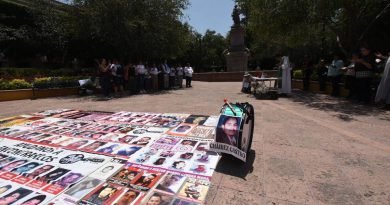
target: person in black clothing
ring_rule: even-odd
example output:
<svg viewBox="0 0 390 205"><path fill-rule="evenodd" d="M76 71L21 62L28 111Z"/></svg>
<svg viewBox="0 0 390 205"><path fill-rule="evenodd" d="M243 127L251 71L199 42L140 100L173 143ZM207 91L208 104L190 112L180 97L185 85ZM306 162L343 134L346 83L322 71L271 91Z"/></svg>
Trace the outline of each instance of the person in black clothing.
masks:
<svg viewBox="0 0 390 205"><path fill-rule="evenodd" d="M367 46L363 46L360 50L361 54L360 58L355 59L355 68L356 72L355 74L356 78L357 98L358 100L367 104L370 102L371 98L371 87L373 71L375 68L375 56Z"/></svg>
<svg viewBox="0 0 390 205"><path fill-rule="evenodd" d="M325 64L325 60L323 59L322 58L317 66L317 71L318 79L320 87L320 91L325 91L326 89L327 73L327 68Z"/></svg>
<svg viewBox="0 0 390 205"><path fill-rule="evenodd" d="M313 72L313 64L311 60L309 59L308 55L305 55L304 59L304 63L303 65L304 69L303 71L304 77L303 81L304 85L304 89L305 91L309 91L310 83L311 76Z"/></svg>

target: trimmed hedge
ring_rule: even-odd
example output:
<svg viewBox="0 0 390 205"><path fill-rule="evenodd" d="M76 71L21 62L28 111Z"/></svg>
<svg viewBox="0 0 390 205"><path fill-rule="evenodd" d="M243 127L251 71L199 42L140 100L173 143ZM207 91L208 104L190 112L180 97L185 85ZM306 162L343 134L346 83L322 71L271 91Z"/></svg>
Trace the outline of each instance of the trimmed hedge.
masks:
<svg viewBox="0 0 390 205"><path fill-rule="evenodd" d="M35 78L34 81L33 86L34 84L34 88L42 89L51 88L58 88L73 87L77 87L80 85L79 84L78 80L88 78L86 77L76 76L74 77L51 77Z"/></svg>
<svg viewBox="0 0 390 205"><path fill-rule="evenodd" d="M0 79L0 90L7 90L24 89L28 89L33 87L39 89L57 88L78 87L79 85L78 79L79 80L88 78L90 77L77 76L73 76L75 77L51 77L35 78L32 83L30 83L23 79L18 79L8 80Z"/></svg>
<svg viewBox="0 0 390 205"><path fill-rule="evenodd" d="M8 90L21 89L25 89L32 88L32 84L28 82L23 79L14 79L10 81L5 81L7 80L0 79L0 90Z"/></svg>

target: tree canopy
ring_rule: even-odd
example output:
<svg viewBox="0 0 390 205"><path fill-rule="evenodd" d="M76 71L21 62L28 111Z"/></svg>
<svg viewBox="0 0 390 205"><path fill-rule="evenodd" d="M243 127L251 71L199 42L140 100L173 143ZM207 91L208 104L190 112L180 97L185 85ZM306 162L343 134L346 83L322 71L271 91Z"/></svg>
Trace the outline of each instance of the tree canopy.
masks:
<svg viewBox="0 0 390 205"><path fill-rule="evenodd" d="M280 0L238 0L239 5L241 6L245 16L243 20L244 24L246 25L253 40L250 45L256 52L265 55L271 55L264 52L288 52L288 50L306 48L306 51L316 52L320 55L333 50L338 50L348 54L363 43L369 44L371 46L378 49L388 49L390 41L386 36L390 35L388 29L390 17L390 0L313 0L288 1Z"/></svg>

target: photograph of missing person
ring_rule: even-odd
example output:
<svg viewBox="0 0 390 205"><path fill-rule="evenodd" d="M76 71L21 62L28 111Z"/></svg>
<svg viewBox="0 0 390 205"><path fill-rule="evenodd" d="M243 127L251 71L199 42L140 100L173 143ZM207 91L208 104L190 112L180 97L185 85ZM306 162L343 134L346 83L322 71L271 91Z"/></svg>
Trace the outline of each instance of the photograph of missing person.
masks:
<svg viewBox="0 0 390 205"><path fill-rule="evenodd" d="M137 155L136 161L137 163L141 163L148 162L151 157L151 155L143 153L141 154L138 156Z"/></svg>
<svg viewBox="0 0 390 205"><path fill-rule="evenodd" d="M39 167L31 172L29 173L23 173L22 175L31 179L33 179L44 173L45 173L52 169L55 166L49 165L44 165L40 167Z"/></svg>
<svg viewBox="0 0 390 205"><path fill-rule="evenodd" d="M127 168L124 168L108 180L111 182L125 186L127 186L138 177L142 170L137 168L131 167Z"/></svg>
<svg viewBox="0 0 390 205"><path fill-rule="evenodd" d="M38 205L43 204L43 203L47 197L46 195L38 195L36 196L35 196L31 198L28 199L20 204L21 205Z"/></svg>
<svg viewBox="0 0 390 205"><path fill-rule="evenodd" d="M188 153L184 153L180 155L180 159L188 160L192 158L194 154L190 152L186 152Z"/></svg>
<svg viewBox="0 0 390 205"><path fill-rule="evenodd" d="M164 157L170 158L174 156L175 154L175 152L171 151L164 151L162 152L161 152L159 156Z"/></svg>
<svg viewBox="0 0 390 205"><path fill-rule="evenodd" d="M70 171L70 170L62 168L58 168L42 176L36 178L36 180L41 181L48 183L57 179L61 177Z"/></svg>
<svg viewBox="0 0 390 205"><path fill-rule="evenodd" d="M12 188L12 185L6 184L8 185L1 185L0 188L0 195L6 192Z"/></svg>
<svg viewBox="0 0 390 205"><path fill-rule="evenodd" d="M119 150L114 154L118 155L128 157L135 153L143 147L136 146L132 146L124 145L123 146L122 145L120 149L119 147Z"/></svg>
<svg viewBox="0 0 390 205"><path fill-rule="evenodd" d="M141 190L146 190L151 188L159 179L161 175L161 173L157 172L147 171L143 171L142 176L137 179L136 179L134 183L133 182L130 184L135 185L131 187L136 187L140 186L148 189L145 189L141 188Z"/></svg>
<svg viewBox="0 0 390 205"><path fill-rule="evenodd" d="M180 170L184 170L184 169L186 166L187 165L185 161L181 160L179 161L174 161L171 167L174 169Z"/></svg>
<svg viewBox="0 0 390 205"><path fill-rule="evenodd" d="M85 196L104 181L90 177L87 177L79 183L75 185L65 192L65 194L70 196L74 198L79 200Z"/></svg>
<svg viewBox="0 0 390 205"><path fill-rule="evenodd" d="M174 128L168 132L167 133L167 134L174 135L184 136L188 134L192 129L196 127L196 125L194 124L189 124L183 123L181 124L175 128Z"/></svg>
<svg viewBox="0 0 390 205"><path fill-rule="evenodd" d="M33 192L32 190L29 190L21 187L7 194L2 197L0 197L0 204L8 205L9 204L13 204L26 196Z"/></svg>
<svg viewBox="0 0 390 205"><path fill-rule="evenodd" d="M159 183L156 187L156 189L170 193L177 193L181 186L185 180L185 177L177 174L169 173L159 182Z"/></svg>
<svg viewBox="0 0 390 205"><path fill-rule="evenodd" d="M157 143L164 144L172 145L176 145L180 140L180 139L172 137L163 137L159 139L155 142Z"/></svg>
<svg viewBox="0 0 390 205"><path fill-rule="evenodd" d="M80 147L85 145L89 143L90 142L89 140L77 139L75 140L77 141L74 141L65 146L66 147L70 149L76 149L80 148Z"/></svg>
<svg viewBox="0 0 390 205"><path fill-rule="evenodd" d="M108 143L106 142L96 141L92 141L91 143L84 146L79 149L87 151L93 151L97 149L106 144Z"/></svg>
<svg viewBox="0 0 390 205"><path fill-rule="evenodd" d="M28 163L24 165L17 168L15 168L12 170L10 171L17 174L21 174L29 171L41 165L41 163L35 162L32 162Z"/></svg>
<svg viewBox="0 0 390 205"><path fill-rule="evenodd" d="M74 138L70 137L63 136L61 140L56 141L54 144L55 144L62 147L62 146L66 146L64 145L68 144L74 140Z"/></svg>
<svg viewBox="0 0 390 205"><path fill-rule="evenodd" d="M133 190L129 189L120 196L118 198L114 203L114 205L131 205L136 203L140 198L139 196L143 195L138 191Z"/></svg>
<svg viewBox="0 0 390 205"><path fill-rule="evenodd" d="M1 167L0 168L1 171L10 171L15 168L20 166L28 162L28 160L20 159L21 160L16 160L9 163ZM6 157L5 161L7 159ZM10 158L12 158L11 156Z"/></svg>
<svg viewBox="0 0 390 205"><path fill-rule="evenodd" d="M91 174L89 176L104 180L108 179L109 178L120 169L123 167L123 164L109 162L95 171Z"/></svg>
<svg viewBox="0 0 390 205"><path fill-rule="evenodd" d="M210 116L202 115L190 115L190 116L186 118L184 122L190 124L192 124L203 125L208 118Z"/></svg>
<svg viewBox="0 0 390 205"><path fill-rule="evenodd" d="M52 137L43 139L43 140L38 141L39 143L46 144L54 144L59 141L63 139L63 136L57 135L53 135Z"/></svg>
<svg viewBox="0 0 390 205"><path fill-rule="evenodd" d="M205 180L201 180L192 178L187 178L186 181L179 192L179 196L185 197L189 199L196 200L202 202L205 200L206 195L209 188L210 182Z"/></svg>
<svg viewBox="0 0 390 205"><path fill-rule="evenodd" d="M216 138L216 142L224 143L230 145L237 147L239 147L239 141L240 143L239 135L239 131L240 127L241 119L240 117L235 117L223 115L221 115L220 120L217 127Z"/></svg>
<svg viewBox="0 0 390 205"><path fill-rule="evenodd" d="M162 158L158 158L155 162L154 160L153 165L160 166L164 164L166 160L166 158L160 157Z"/></svg>
<svg viewBox="0 0 390 205"><path fill-rule="evenodd" d="M192 171L195 173L206 173L208 171L208 167L204 164L198 163L194 163L190 169Z"/></svg>
<svg viewBox="0 0 390 205"><path fill-rule="evenodd" d="M101 137L100 138L99 140L109 141L109 142L113 141L117 141L116 139L122 136L122 134L112 133L108 133Z"/></svg>
<svg viewBox="0 0 390 205"><path fill-rule="evenodd" d="M122 128L123 127L117 126L113 126L115 125L107 127L103 129L102 130L102 131L107 132L115 132Z"/></svg>
<svg viewBox="0 0 390 205"><path fill-rule="evenodd" d="M150 142L151 138L152 137L150 137L144 136L146 137L141 137L137 139L136 140L131 142L131 144L138 145L146 145Z"/></svg>
<svg viewBox="0 0 390 205"><path fill-rule="evenodd" d="M142 204L151 205L169 205L173 199L173 196L158 192L152 192L150 196L146 197Z"/></svg>
<svg viewBox="0 0 390 205"><path fill-rule="evenodd" d="M109 143L104 146L96 150L96 152L107 154L111 154L116 151L120 148L120 144L110 143Z"/></svg>
<svg viewBox="0 0 390 205"><path fill-rule="evenodd" d="M120 195L124 188L120 186L113 184L108 183L104 183L93 191L84 197L79 203L79 204L88 205L111 205L118 195Z"/></svg>
<svg viewBox="0 0 390 205"><path fill-rule="evenodd" d="M17 159L17 158L10 156L12 157L7 157L0 160L0 170L1 168L2 167L11 162Z"/></svg>
<svg viewBox="0 0 390 205"><path fill-rule="evenodd" d="M60 186L65 188L74 184L81 180L84 176L82 174L78 173L70 172L72 173L69 173L58 180L53 182L53 184Z"/></svg>
<svg viewBox="0 0 390 205"><path fill-rule="evenodd" d="M116 141L124 143L128 143L135 138L139 137L138 136L132 135L127 135L120 137L116 139Z"/></svg>
<svg viewBox="0 0 390 205"><path fill-rule="evenodd" d="M102 139L104 135L108 134L107 133L101 132L93 132L91 136L92 139Z"/></svg>

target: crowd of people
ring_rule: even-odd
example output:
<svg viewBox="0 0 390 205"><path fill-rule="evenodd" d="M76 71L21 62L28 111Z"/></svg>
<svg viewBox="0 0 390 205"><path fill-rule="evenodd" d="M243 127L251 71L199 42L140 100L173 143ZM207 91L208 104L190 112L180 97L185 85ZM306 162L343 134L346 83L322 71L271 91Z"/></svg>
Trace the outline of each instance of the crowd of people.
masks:
<svg viewBox="0 0 390 205"><path fill-rule="evenodd" d="M331 96L340 96L340 84L344 82L344 87L349 90L348 99L366 104L374 102L388 107L390 104L390 60L389 56L385 56L378 52L374 53L368 46L362 46L360 49L360 53L353 53L349 60L344 61L341 54L334 54L332 61L327 64L325 60L322 58L316 66L306 57L304 63L303 77L304 85L304 90L309 90L310 81L313 75L317 75L320 91L325 91L327 82L331 83L332 87Z"/></svg>
<svg viewBox="0 0 390 205"><path fill-rule="evenodd" d="M99 81L103 94L105 98L117 97L121 97L125 95L125 93L131 94L135 94L139 93L142 94L155 91L182 88L183 86L183 79L185 79L185 84L186 88L192 87L192 76L194 71L188 62L184 67L180 64L176 64L173 66L168 65L166 61L157 65L154 63L143 63L141 60L138 64L126 63L123 65L116 59L110 61L103 58L95 61L98 65Z"/></svg>

